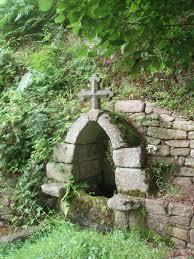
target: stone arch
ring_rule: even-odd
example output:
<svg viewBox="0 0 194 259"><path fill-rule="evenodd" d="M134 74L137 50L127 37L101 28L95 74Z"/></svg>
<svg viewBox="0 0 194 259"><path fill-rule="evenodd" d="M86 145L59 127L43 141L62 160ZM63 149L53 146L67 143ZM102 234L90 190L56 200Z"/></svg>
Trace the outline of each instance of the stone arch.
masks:
<svg viewBox="0 0 194 259"><path fill-rule="evenodd" d="M103 138L103 133L105 138L110 140L112 148L112 155L115 166L115 180L117 191L121 193L127 193L133 195L135 191L146 193L148 189L145 173L142 169L142 151L140 146L133 147L127 142L125 137L117 125L113 121L110 115L100 110L93 110L80 116L71 127L68 132L64 142L57 145L54 150L54 161L58 163L62 166L63 172L58 178L61 182L65 182L69 176L73 176L79 180L80 178L80 169L76 157L78 148L83 148L84 140L88 144L97 144L99 136ZM97 166L93 161L93 166L90 166L91 170ZM49 170L47 170L47 176L50 177ZM82 149L82 152L87 152ZM57 174L55 171L55 177Z"/></svg>

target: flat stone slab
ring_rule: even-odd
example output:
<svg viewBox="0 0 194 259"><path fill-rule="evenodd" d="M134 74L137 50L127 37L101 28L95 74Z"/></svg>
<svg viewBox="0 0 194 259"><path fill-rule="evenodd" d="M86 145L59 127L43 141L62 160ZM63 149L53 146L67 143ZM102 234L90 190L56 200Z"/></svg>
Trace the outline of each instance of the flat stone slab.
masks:
<svg viewBox="0 0 194 259"><path fill-rule="evenodd" d="M116 150L113 151L113 160L116 166L121 167L137 168L141 168L141 164L142 156L141 147L136 147L132 148L124 148Z"/></svg>
<svg viewBox="0 0 194 259"><path fill-rule="evenodd" d="M173 139L186 139L187 136L186 131L181 130L169 129L159 128L153 127L149 127L147 133L147 135L153 137L166 140Z"/></svg>
<svg viewBox="0 0 194 259"><path fill-rule="evenodd" d="M185 205L180 203L174 202L175 203L170 203L169 206L169 215L175 215L185 217L189 217L190 219L193 214L193 207L191 206Z"/></svg>
<svg viewBox="0 0 194 259"><path fill-rule="evenodd" d="M147 212L149 213L161 215L166 215L166 212L163 204L162 201L158 200L150 199L146 199L145 202L145 207Z"/></svg>
<svg viewBox="0 0 194 259"><path fill-rule="evenodd" d="M53 197L58 197L58 198L63 196L65 188L64 190L64 184L62 183L49 183L47 184L43 184L41 187L42 192Z"/></svg>
<svg viewBox="0 0 194 259"><path fill-rule="evenodd" d="M194 158L193 157L190 157L186 158L185 162L185 166L191 167L194 168Z"/></svg>
<svg viewBox="0 0 194 259"><path fill-rule="evenodd" d="M194 129L194 122L192 121L188 121L184 120L176 119L173 125L173 128L187 131L193 131Z"/></svg>
<svg viewBox="0 0 194 259"><path fill-rule="evenodd" d="M189 140L168 140L170 141L165 141L166 144L172 147L180 148L184 148L189 147Z"/></svg>
<svg viewBox="0 0 194 259"><path fill-rule="evenodd" d="M53 157L54 161L66 163L72 163L74 159L75 147L75 145L74 144L60 143L56 145L54 149Z"/></svg>
<svg viewBox="0 0 194 259"><path fill-rule="evenodd" d="M111 198L108 201L108 207L114 210L123 211L128 211L137 209L141 207L141 201L137 199L130 197L125 196L120 194L116 194L118 195L115 195Z"/></svg>
<svg viewBox="0 0 194 259"><path fill-rule="evenodd" d="M146 180L145 172L139 169L121 168L118 167L116 170L115 174L115 178L118 191L121 192L127 193L131 191L135 191L146 192L148 191L148 185L146 182L145 184Z"/></svg>
<svg viewBox="0 0 194 259"><path fill-rule="evenodd" d="M128 100L124 101L117 101L115 106L115 110L119 112L133 113L142 112L143 112L145 107L145 103L143 101L139 100Z"/></svg>
<svg viewBox="0 0 194 259"><path fill-rule="evenodd" d="M155 112L161 114L165 114L170 116L172 113L172 112L163 108L161 108L155 105L154 103L146 102L145 112L149 114L150 113Z"/></svg>

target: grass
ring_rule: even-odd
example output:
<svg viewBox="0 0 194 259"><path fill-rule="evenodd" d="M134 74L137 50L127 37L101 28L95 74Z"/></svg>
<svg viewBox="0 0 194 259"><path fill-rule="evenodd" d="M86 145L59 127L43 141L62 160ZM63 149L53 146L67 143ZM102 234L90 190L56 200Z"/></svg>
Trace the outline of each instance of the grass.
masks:
<svg viewBox="0 0 194 259"><path fill-rule="evenodd" d="M94 231L95 230L82 229L78 226L72 224L68 222L61 221L53 227L48 227L47 229L23 242L15 243L16 244L2 245L0 248L0 258L6 259L45 259L73 258L71 259L86 258L95 259L99 258L104 259L112 258L111 259L125 258L136 259L145 259L147 258L152 259L166 258L167 252L168 250L164 243L159 239L155 239L155 242L151 244L148 243L149 236L142 238L139 229L133 229L131 232L127 231L115 231L105 234Z"/></svg>

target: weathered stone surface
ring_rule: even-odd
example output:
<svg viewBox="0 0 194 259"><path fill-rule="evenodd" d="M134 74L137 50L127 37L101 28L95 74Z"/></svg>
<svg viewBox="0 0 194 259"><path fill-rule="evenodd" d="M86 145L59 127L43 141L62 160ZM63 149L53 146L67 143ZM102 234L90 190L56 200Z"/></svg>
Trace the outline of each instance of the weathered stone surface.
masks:
<svg viewBox="0 0 194 259"><path fill-rule="evenodd" d="M145 207L147 212L153 214L166 215L166 212L163 204L162 201L158 200L150 199L146 199L145 202Z"/></svg>
<svg viewBox="0 0 194 259"><path fill-rule="evenodd" d="M72 163L74 159L75 147L75 145L71 144L64 143L60 143L56 145L54 149L53 157L54 161L66 163Z"/></svg>
<svg viewBox="0 0 194 259"><path fill-rule="evenodd" d="M180 228L176 227L172 227L170 235L174 237L185 241L188 242L189 237L189 233L188 230L187 230Z"/></svg>
<svg viewBox="0 0 194 259"><path fill-rule="evenodd" d="M193 207L191 206L185 205L177 202L173 202L169 204L169 215L174 215L186 217L191 218L191 217L193 214Z"/></svg>
<svg viewBox="0 0 194 259"><path fill-rule="evenodd" d="M161 121L160 123L160 127L164 128L169 129L173 128L173 122L165 122Z"/></svg>
<svg viewBox="0 0 194 259"><path fill-rule="evenodd" d="M188 158L186 158L185 162L185 166L191 167L194 168L194 158L190 157Z"/></svg>
<svg viewBox="0 0 194 259"><path fill-rule="evenodd" d="M170 141L165 141L166 144L172 147L180 148L184 148L187 147L185 148L189 147L189 140L168 140Z"/></svg>
<svg viewBox="0 0 194 259"><path fill-rule="evenodd" d="M192 250L194 250L194 244L188 243L187 245L187 249L188 248Z"/></svg>
<svg viewBox="0 0 194 259"><path fill-rule="evenodd" d="M171 155L174 156L188 156L190 152L190 149L188 148L177 148L171 147L170 152Z"/></svg>
<svg viewBox="0 0 194 259"><path fill-rule="evenodd" d="M62 183L51 183L47 184L43 184L41 187L42 192L48 195L55 197L61 197L64 193L64 184Z"/></svg>
<svg viewBox="0 0 194 259"><path fill-rule="evenodd" d="M145 120L147 121L143 121L142 124L143 126L150 127L156 127L160 125L160 122L156 120Z"/></svg>
<svg viewBox="0 0 194 259"><path fill-rule="evenodd" d="M190 227L194 229L194 217L193 215L191 222Z"/></svg>
<svg viewBox="0 0 194 259"><path fill-rule="evenodd" d="M194 177L194 169L189 167L181 167L180 170L179 174L177 175L181 176Z"/></svg>
<svg viewBox="0 0 194 259"><path fill-rule="evenodd" d="M166 216L157 214L148 213L147 216L147 226L151 229L155 230L155 231L163 236L165 236L167 232L167 230L168 218Z"/></svg>
<svg viewBox="0 0 194 259"><path fill-rule="evenodd" d="M113 160L116 166L121 167L139 168L141 168L141 161L142 157L141 148L139 147L135 147L133 148L124 148L116 150L113 151Z"/></svg>
<svg viewBox="0 0 194 259"><path fill-rule="evenodd" d="M69 164L57 163L48 162L46 168L46 174L49 179L52 179L58 182L67 182L73 175L73 165Z"/></svg>
<svg viewBox="0 0 194 259"><path fill-rule="evenodd" d="M192 180L192 178L190 177L175 177L173 180L173 184L179 187L182 192L182 193L186 193L186 194L190 193L190 195L194 194L194 186Z"/></svg>
<svg viewBox="0 0 194 259"><path fill-rule="evenodd" d="M152 155L152 160L156 161L154 160L159 161L166 161L168 163L172 163L176 162L176 159L174 157L170 156L164 156L166 157L157 155Z"/></svg>
<svg viewBox="0 0 194 259"><path fill-rule="evenodd" d="M169 223L171 223L173 225L178 225L176 224L188 227L190 224L190 217L188 218L189 217L175 216L171 216L169 219Z"/></svg>
<svg viewBox="0 0 194 259"><path fill-rule="evenodd" d="M187 131L191 131L194 130L194 122L192 121L188 121L184 120L176 119L173 125L174 130L175 129L178 129Z"/></svg>
<svg viewBox="0 0 194 259"><path fill-rule="evenodd" d="M83 129L88 123L89 122L89 118L88 118L87 114L82 114L71 127L68 132L65 140L66 143L75 144L77 141L77 139L79 135Z"/></svg>
<svg viewBox="0 0 194 259"><path fill-rule="evenodd" d="M183 166L185 163L185 159L187 158L183 157L178 157L178 162L179 166Z"/></svg>
<svg viewBox="0 0 194 259"><path fill-rule="evenodd" d="M194 149L191 149L190 154L190 156L194 158Z"/></svg>
<svg viewBox="0 0 194 259"><path fill-rule="evenodd" d="M141 113L133 113L129 115L129 119L131 120L140 121L144 120L146 116L145 113L139 112Z"/></svg>
<svg viewBox="0 0 194 259"><path fill-rule="evenodd" d="M165 145L158 145L157 148L155 155L164 156L168 156L170 151L169 150L169 146Z"/></svg>
<svg viewBox="0 0 194 259"><path fill-rule="evenodd" d="M190 148L194 148L194 140L190 140Z"/></svg>
<svg viewBox="0 0 194 259"><path fill-rule="evenodd" d="M194 139L194 131L192 131L188 133L188 139Z"/></svg>
<svg viewBox="0 0 194 259"><path fill-rule="evenodd" d="M171 239L174 243L176 248L180 248L185 249L186 247L186 242L182 240L178 239L174 237L171 237ZM178 257L176 258L178 259Z"/></svg>
<svg viewBox="0 0 194 259"><path fill-rule="evenodd" d="M120 131L117 126L116 126L111 123L111 119L108 115L104 114L103 114L99 117L98 122L98 124L102 127L108 136L110 138L113 149L118 149L124 147L128 147L128 144L123 140L122 135Z"/></svg>
<svg viewBox="0 0 194 259"><path fill-rule="evenodd" d="M143 101L139 100L127 100L125 101L117 101L116 105L115 106L115 110L119 112L135 113L139 112L143 112L145 108L145 103Z"/></svg>
<svg viewBox="0 0 194 259"><path fill-rule="evenodd" d="M166 140L171 139L186 139L186 132L181 130L170 129L158 128L153 127L149 127L148 130L147 135L153 137Z"/></svg>
<svg viewBox="0 0 194 259"><path fill-rule="evenodd" d="M172 116L170 116L166 114L160 114L160 117L161 121L166 122L170 122L174 121L175 118Z"/></svg>
<svg viewBox="0 0 194 259"><path fill-rule="evenodd" d="M194 229L191 229L190 232L190 240L191 244L194 244Z"/></svg>
<svg viewBox="0 0 194 259"><path fill-rule="evenodd" d="M156 138L151 137L147 137L147 143L152 145L156 145L160 144L161 140Z"/></svg>
<svg viewBox="0 0 194 259"><path fill-rule="evenodd" d="M127 213L122 211L115 211L115 228L118 229L124 229L128 227L129 225L129 220L127 216Z"/></svg>
<svg viewBox="0 0 194 259"><path fill-rule="evenodd" d="M139 169L121 168L117 168L115 173L115 177L117 188L119 192L125 192L127 193L131 191L136 191L147 192L148 188L148 184L144 182L146 181L145 172Z"/></svg>
<svg viewBox="0 0 194 259"><path fill-rule="evenodd" d="M111 198L108 201L108 207L114 210L124 211L128 211L132 210L137 209L141 206L141 204L140 200L130 197L125 196L120 194L116 194L118 195L115 195Z"/></svg>
<svg viewBox="0 0 194 259"><path fill-rule="evenodd" d="M91 111L87 113L87 115L90 121L97 121L99 117L103 112L104 111L98 110L94 109L96 110L91 110Z"/></svg>
<svg viewBox="0 0 194 259"><path fill-rule="evenodd" d="M147 121L148 120L158 120L160 116L158 115L160 114L154 112L149 114L146 116Z"/></svg>
<svg viewBox="0 0 194 259"><path fill-rule="evenodd" d="M162 108L158 107L154 104L149 102L146 102L145 112L149 114L150 113L155 112L160 114L164 114L171 115L172 113L172 112Z"/></svg>
<svg viewBox="0 0 194 259"><path fill-rule="evenodd" d="M81 180L87 179L91 177L100 175L101 173L101 167L100 160L93 160L89 161L84 161L80 163L80 167L79 178Z"/></svg>

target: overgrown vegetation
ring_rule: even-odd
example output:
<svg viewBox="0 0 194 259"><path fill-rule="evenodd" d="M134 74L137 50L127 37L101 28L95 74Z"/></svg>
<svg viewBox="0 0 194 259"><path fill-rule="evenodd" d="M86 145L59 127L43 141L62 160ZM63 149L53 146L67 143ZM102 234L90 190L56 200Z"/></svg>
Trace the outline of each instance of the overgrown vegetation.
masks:
<svg viewBox="0 0 194 259"><path fill-rule="evenodd" d="M127 231L116 231L105 234L90 230L82 229L79 227L63 221L54 222L58 224L46 228L49 230L45 230L41 233L27 240L23 243L19 243L7 245L0 248L0 258L6 259L10 258L14 259L35 258L105 258L141 258L143 259L148 258L159 259L166 258L167 252L168 250L163 240L151 231L147 232L141 230L137 228L129 232Z"/></svg>
<svg viewBox="0 0 194 259"><path fill-rule="evenodd" d="M44 215L40 200L39 188L44 176L45 166L51 155L53 146L62 140L71 124L79 115L83 111L88 109L88 104L80 105L77 98L79 90L86 87L89 77L95 72L99 73L103 80L104 87L112 87L116 94L114 101L118 98L137 98L150 100L158 103L166 108L172 109L182 113L189 118L193 118L194 104L192 50L192 27L186 25L193 15L189 13L191 2L171 1L166 5L151 2L141 3L124 1L117 5L117 1L105 1L102 9L99 5L99 1L93 1L87 7L84 2L70 1L64 8L64 1L56 1L59 6L56 13L55 6L51 7L53 0L41 1L21 0L0 0L0 126L0 177L9 178L14 175L17 180L13 198L15 204L13 208L16 215L14 222L18 224L33 224L38 222ZM18 88L18 84L24 74L29 71L32 75L32 81L22 92ZM171 26L164 30L160 25L165 26L169 22L180 22L181 26ZM171 20L169 11L165 21L165 11L170 7L174 13ZM149 19L149 26L132 25L131 22L147 23ZM79 36L75 36L71 28L76 32L76 25ZM83 34L91 39L82 38ZM160 11L162 19L158 19ZM146 13L141 13L144 8ZM139 20L135 20L138 15ZM119 51L121 46L123 51Z"/></svg>

